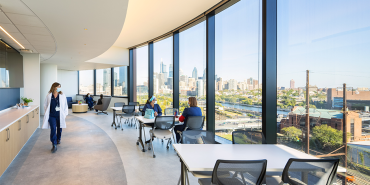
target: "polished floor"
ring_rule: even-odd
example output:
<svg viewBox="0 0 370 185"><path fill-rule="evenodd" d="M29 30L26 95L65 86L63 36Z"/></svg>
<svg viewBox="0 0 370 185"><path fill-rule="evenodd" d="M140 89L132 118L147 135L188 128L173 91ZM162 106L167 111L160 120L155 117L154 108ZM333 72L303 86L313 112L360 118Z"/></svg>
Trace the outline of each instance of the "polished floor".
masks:
<svg viewBox="0 0 370 185"><path fill-rule="evenodd" d="M54 184L52 185L105 184L115 184L123 185L127 184L126 175L125 170L117 149L114 143L104 131L94 124L84 119L72 115L67 117L68 126L63 131L61 142L56 153L50 153L51 145L49 138L50 130L37 129L36 131L2 176L0 179L0 185L23 185L21 184L33 185Z"/></svg>
<svg viewBox="0 0 370 185"><path fill-rule="evenodd" d="M63 129L62 142L55 154L50 153L51 145L49 139L49 130L44 130L38 129L25 146L11 165L0 179L0 184L101 184L156 185L170 185L177 184L180 174L180 162L178 157L172 146L168 149L160 140L154 139L154 145L156 154L156 158L152 158L152 151L141 152L141 146L136 145L138 134L138 129L123 124L123 130L119 129L115 130L111 125L113 117L112 112L108 112L109 115L101 114L97 115L92 111L77 114L71 113L67 118L67 129ZM189 173L190 184L198 184L197 179ZM148 137L148 129L146 132Z"/></svg>

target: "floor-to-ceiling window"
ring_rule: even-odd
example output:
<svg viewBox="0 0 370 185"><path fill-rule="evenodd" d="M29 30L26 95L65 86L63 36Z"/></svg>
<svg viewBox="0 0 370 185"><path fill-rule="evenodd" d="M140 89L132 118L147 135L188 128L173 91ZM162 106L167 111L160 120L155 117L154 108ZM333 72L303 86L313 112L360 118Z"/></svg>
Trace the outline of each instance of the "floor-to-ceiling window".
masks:
<svg viewBox="0 0 370 185"><path fill-rule="evenodd" d="M262 122L261 116L262 112L261 106L262 102L261 89L262 89L261 68L261 0L249 0L247 1L232 1L216 11L215 22L215 42L216 46L215 83L215 96L216 100L215 105L215 121L216 135L220 136L228 140L232 140L231 132L239 129L248 130L261 130Z"/></svg>
<svg viewBox="0 0 370 185"><path fill-rule="evenodd" d="M114 96L127 96L127 88L128 84L127 75L127 66L124 66L120 67L115 67L114 70L114 78L112 82L114 86Z"/></svg>
<svg viewBox="0 0 370 185"><path fill-rule="evenodd" d="M134 74L135 76L136 74L136 90L137 92L136 101L140 103L141 104L145 104L148 98L148 46L146 45L147 46L140 47L136 49L136 70Z"/></svg>
<svg viewBox="0 0 370 185"><path fill-rule="evenodd" d="M196 97L198 102L198 107L200 107L202 111L203 116L207 115L206 114L205 110L206 102L206 24L204 20L202 20L180 31L179 36L180 49L179 55L180 59L179 60L179 108L180 114L188 105L188 97Z"/></svg>
<svg viewBox="0 0 370 185"><path fill-rule="evenodd" d="M94 77L93 70L82 70L84 71L79 71L79 94L86 94L88 93L93 94L94 92Z"/></svg>
<svg viewBox="0 0 370 185"><path fill-rule="evenodd" d="M158 103L163 110L166 108L173 108L173 40L172 36L167 38L154 42L154 46L153 53L154 59L153 68L154 66L153 74L154 72L153 81L153 93L156 98Z"/></svg>
<svg viewBox="0 0 370 185"><path fill-rule="evenodd" d="M96 72L96 95L100 95L101 94L109 96L111 95L111 68L106 68L108 69L97 69Z"/></svg>
<svg viewBox="0 0 370 185"><path fill-rule="evenodd" d="M356 141L360 142L370 138L367 120L369 116L370 96L369 85L370 75L369 71L370 65L369 61L370 55L370 1L364 0L329 0L325 1L317 0L279 0L277 14L278 44L277 55L278 59L277 63L278 109L277 115L278 137L278 143L321 157L328 157L343 152L343 138L346 134L348 142ZM361 184L370 180L370 172L364 169L370 167L370 155L363 155L367 152L354 150L349 147L347 155L338 155L333 157L341 159L341 166L347 160L349 175L354 175L357 181ZM348 110L346 119L344 119L343 111L344 93L346 93ZM344 122L347 126L347 130L343 131ZM307 111L307 103L309 103L309 108ZM342 88L346 83L346 89Z"/></svg>

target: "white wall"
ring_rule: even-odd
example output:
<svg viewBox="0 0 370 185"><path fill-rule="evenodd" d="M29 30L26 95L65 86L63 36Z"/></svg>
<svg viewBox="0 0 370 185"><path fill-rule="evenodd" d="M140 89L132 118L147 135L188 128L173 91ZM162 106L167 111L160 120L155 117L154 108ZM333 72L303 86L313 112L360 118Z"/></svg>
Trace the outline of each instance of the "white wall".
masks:
<svg viewBox="0 0 370 185"><path fill-rule="evenodd" d="M72 100L76 100L76 94L78 94L78 75L77 71L58 70L57 71L57 79L58 81L61 85L62 91L66 96L67 97L72 97Z"/></svg>
<svg viewBox="0 0 370 185"><path fill-rule="evenodd" d="M23 68L24 84L24 88L20 88L20 94L21 98L23 96L28 98L32 98L34 101L29 104L34 105L40 105L40 56L38 53L26 54L22 53L23 59Z"/></svg>
<svg viewBox="0 0 370 185"><path fill-rule="evenodd" d="M120 98L112 97L109 107L114 107L114 103L120 102L124 102L127 106L128 104L128 98ZM77 95L77 100L83 100L83 96L81 95ZM98 101L99 98L100 100L100 96L94 96L94 100L97 101ZM108 107L108 111L112 111L109 109Z"/></svg>
<svg viewBox="0 0 370 185"><path fill-rule="evenodd" d="M57 65L55 64L50 64L44 63L46 64L41 64L40 69L41 74L40 77L40 114L43 115L44 115L44 109L43 107L44 101L50 89L51 85L55 82L57 82Z"/></svg>

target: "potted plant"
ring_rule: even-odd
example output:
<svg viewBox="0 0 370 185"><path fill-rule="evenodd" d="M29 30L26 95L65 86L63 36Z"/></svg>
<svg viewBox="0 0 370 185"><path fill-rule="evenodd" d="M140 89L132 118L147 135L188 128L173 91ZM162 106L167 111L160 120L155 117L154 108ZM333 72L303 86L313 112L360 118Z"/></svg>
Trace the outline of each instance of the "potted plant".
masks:
<svg viewBox="0 0 370 185"><path fill-rule="evenodd" d="M25 106L28 106L28 102L29 103L33 102L33 99L24 97L21 97L22 101L23 101Z"/></svg>

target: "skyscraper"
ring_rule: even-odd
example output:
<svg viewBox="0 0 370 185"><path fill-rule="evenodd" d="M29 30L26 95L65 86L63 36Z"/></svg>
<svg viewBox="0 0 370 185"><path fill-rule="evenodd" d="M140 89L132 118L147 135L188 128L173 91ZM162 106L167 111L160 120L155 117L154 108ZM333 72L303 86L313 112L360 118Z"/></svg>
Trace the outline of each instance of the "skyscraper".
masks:
<svg viewBox="0 0 370 185"><path fill-rule="evenodd" d="M173 76L173 66L171 63L169 66L169 77L172 78Z"/></svg>
<svg viewBox="0 0 370 185"><path fill-rule="evenodd" d="M108 87L110 86L111 78L111 70L110 68L108 69L104 69L103 74L103 91L110 91L110 89Z"/></svg>
<svg viewBox="0 0 370 185"><path fill-rule="evenodd" d="M233 79L230 79L228 82L228 89L231 90L237 90L237 80Z"/></svg>
<svg viewBox="0 0 370 185"><path fill-rule="evenodd" d="M192 72L192 79L193 77L196 81L198 78L197 68L195 66Z"/></svg>
<svg viewBox="0 0 370 185"><path fill-rule="evenodd" d="M126 88L127 80L127 67L125 66L121 67L119 69L119 75L118 79L119 81L118 85L121 86L122 86L122 94L127 94L127 86Z"/></svg>
<svg viewBox="0 0 370 185"><path fill-rule="evenodd" d="M197 80L196 83L196 93L198 97L204 96L203 95L203 80Z"/></svg>
<svg viewBox="0 0 370 185"><path fill-rule="evenodd" d="M290 80L290 89L294 89L295 87L295 82L292 78L292 80Z"/></svg>

